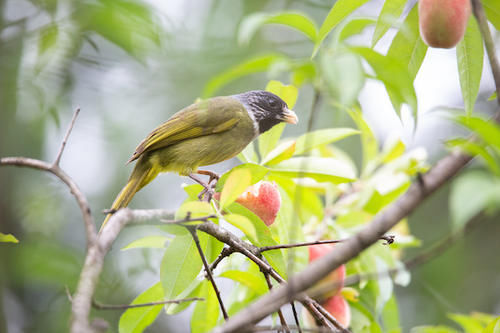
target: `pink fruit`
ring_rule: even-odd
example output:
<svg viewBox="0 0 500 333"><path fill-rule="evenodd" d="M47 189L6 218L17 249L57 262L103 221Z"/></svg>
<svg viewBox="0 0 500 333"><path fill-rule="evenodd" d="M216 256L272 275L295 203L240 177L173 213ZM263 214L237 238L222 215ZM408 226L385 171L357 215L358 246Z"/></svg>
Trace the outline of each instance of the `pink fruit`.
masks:
<svg viewBox="0 0 500 333"><path fill-rule="evenodd" d="M249 187L235 201L244 206L255 214L268 226L273 224L279 211L281 204L281 197L277 185L273 182L265 181L261 181Z"/></svg>
<svg viewBox="0 0 500 333"><path fill-rule="evenodd" d="M351 313L350 308L347 302L340 293L329 298L321 304L325 309L327 311L345 328L349 327L351 320ZM306 325L310 328L319 328L315 321L311 314L304 308L302 314Z"/></svg>
<svg viewBox="0 0 500 333"><path fill-rule="evenodd" d="M347 302L340 293L331 297L325 302L322 305L329 313L337 319L337 321L345 327L349 327L351 319L351 313L350 308Z"/></svg>
<svg viewBox="0 0 500 333"><path fill-rule="evenodd" d="M343 284L346 274L345 265L341 265L326 277L317 283L317 285L313 287L313 290L317 290L322 293L318 299L324 299L328 297L336 294L343 288ZM313 245L308 247L309 251L309 263L323 256L328 253L334 249L334 244L321 244L317 245ZM325 293L326 289L328 291Z"/></svg>
<svg viewBox="0 0 500 333"><path fill-rule="evenodd" d="M463 38L471 11L470 0L419 0L419 19L420 31L422 38L428 46L439 48L452 48Z"/></svg>

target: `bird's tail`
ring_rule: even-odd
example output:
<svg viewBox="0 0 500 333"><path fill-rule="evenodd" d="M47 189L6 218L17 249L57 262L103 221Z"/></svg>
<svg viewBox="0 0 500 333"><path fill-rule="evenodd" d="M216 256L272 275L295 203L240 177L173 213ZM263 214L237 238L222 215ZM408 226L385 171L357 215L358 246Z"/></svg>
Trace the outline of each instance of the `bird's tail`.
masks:
<svg viewBox="0 0 500 333"><path fill-rule="evenodd" d="M126 185L122 189L112 204L111 209L113 212L121 208L128 206L134 195L141 189L151 181L155 178L158 173L157 168L152 167L150 163L145 163L139 160L134 169ZM104 226L108 221L111 218L112 214L108 214L103 222L101 226L100 231L101 232Z"/></svg>

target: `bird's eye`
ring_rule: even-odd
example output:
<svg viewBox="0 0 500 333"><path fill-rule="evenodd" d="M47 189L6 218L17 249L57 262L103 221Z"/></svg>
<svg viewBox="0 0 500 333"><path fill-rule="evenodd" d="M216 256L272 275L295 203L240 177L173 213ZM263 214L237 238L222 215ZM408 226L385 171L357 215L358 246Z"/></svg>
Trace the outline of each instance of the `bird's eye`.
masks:
<svg viewBox="0 0 500 333"><path fill-rule="evenodd" d="M269 105L271 108L275 108L279 105L277 105L277 101L275 100L271 100L269 101Z"/></svg>

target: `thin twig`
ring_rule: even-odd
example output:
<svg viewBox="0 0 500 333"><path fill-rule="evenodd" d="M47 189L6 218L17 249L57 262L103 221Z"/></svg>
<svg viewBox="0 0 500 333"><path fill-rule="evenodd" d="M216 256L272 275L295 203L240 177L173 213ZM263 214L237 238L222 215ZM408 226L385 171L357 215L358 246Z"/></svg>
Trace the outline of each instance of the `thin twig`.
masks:
<svg viewBox="0 0 500 333"><path fill-rule="evenodd" d="M290 303L292 310L292 311L297 328L297 331L300 333L302 333L302 328L301 330L300 322L299 320L297 311L295 306L295 302L294 301L290 302Z"/></svg>
<svg viewBox="0 0 500 333"><path fill-rule="evenodd" d="M259 251L262 252L273 250L284 249L294 248L298 247L311 246L325 244L331 244L340 243L346 241L347 239L341 240L322 240L307 242L302 242L291 244L284 244L269 246L264 246L259 248ZM380 237L380 239L385 241L384 245L388 245L393 243L395 237L392 235L385 235Z"/></svg>
<svg viewBox="0 0 500 333"><path fill-rule="evenodd" d="M76 121L76 119L80 112L80 108L78 107L73 114L71 122L67 129L66 133L60 147L59 151L53 164L53 166L59 166L60 160L64 151L67 142Z"/></svg>
<svg viewBox="0 0 500 333"><path fill-rule="evenodd" d="M196 226L187 226L186 224L185 228L186 227L191 234L198 250L200 256L202 260L204 268L209 279L211 283L217 297L224 319L227 320L229 317L226 310L218 288L216 284L209 266L200 244L200 242L197 234L197 230Z"/></svg>
<svg viewBox="0 0 500 333"><path fill-rule="evenodd" d="M230 255L235 252L235 249L232 247L224 247L220 254L219 255L210 266L210 270L212 271L216 270L215 269L222 260Z"/></svg>
<svg viewBox="0 0 500 333"><path fill-rule="evenodd" d="M281 307L277 312L282 326L282 330L286 332L290 332L290 329L289 329L284 316L282 312ZM262 272L264 276L269 289L270 290L273 288L272 283L270 279L269 273ZM281 330L277 331L280 332L281 332Z"/></svg>
<svg viewBox="0 0 500 333"><path fill-rule="evenodd" d="M92 302L92 306L97 309L102 310L120 310L132 308L146 307L159 305L170 304L178 304L186 302L199 301L203 301L206 299L197 297L180 299L173 300L157 301L145 303L135 304L116 304L116 305L100 303L94 300Z"/></svg>
<svg viewBox="0 0 500 333"><path fill-rule="evenodd" d="M87 249L96 241L96 230L95 225L87 199L74 180L68 175L58 166L40 160L23 157L5 157L0 159L0 166L5 165L9 165L23 167L27 167L44 171L51 173L54 175L67 185L71 193L75 198L78 204L83 217L86 232L87 244Z"/></svg>
<svg viewBox="0 0 500 333"><path fill-rule="evenodd" d="M217 216L213 214L205 216L199 217L191 217L190 213L188 211L188 215L184 219L174 220L163 219L159 220L163 223L168 224L183 224L191 222L205 222L212 218L217 218Z"/></svg>

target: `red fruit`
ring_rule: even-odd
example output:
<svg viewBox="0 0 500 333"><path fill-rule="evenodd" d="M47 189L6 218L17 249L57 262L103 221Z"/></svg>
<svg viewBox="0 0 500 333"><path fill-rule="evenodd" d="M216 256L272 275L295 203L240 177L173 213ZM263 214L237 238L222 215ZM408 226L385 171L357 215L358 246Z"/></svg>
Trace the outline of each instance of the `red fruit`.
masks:
<svg viewBox="0 0 500 333"><path fill-rule="evenodd" d="M316 284L312 289L311 294L314 294L314 290L317 290L323 294L318 299L324 299L328 297L336 294L343 288L343 284L346 274L345 265L341 265L327 276ZM309 251L309 263L323 256L334 249L334 244L320 244L318 245L313 245L308 247ZM329 291L325 294L325 290Z"/></svg>
<svg viewBox="0 0 500 333"><path fill-rule="evenodd" d="M325 309L327 311L345 328L349 327L351 320L351 313L350 308L347 302L340 293L329 298L321 304ZM315 321L311 314L303 307L303 317L306 324L309 328L319 328Z"/></svg>
<svg viewBox="0 0 500 333"><path fill-rule="evenodd" d="M246 191L239 196L235 201L244 206L255 214L268 226L273 224L277 215L281 205L281 197L277 185L273 182L261 181L249 187L248 187Z"/></svg>
<svg viewBox="0 0 500 333"><path fill-rule="evenodd" d="M350 308L347 302L340 293L329 298L326 302L322 303L322 305L331 315L337 319L337 321L345 327L349 327L351 319L351 313Z"/></svg>
<svg viewBox="0 0 500 333"><path fill-rule="evenodd" d="M471 11L470 0L419 0L419 19L420 31L422 38L428 46L439 48L452 48L463 38Z"/></svg>

